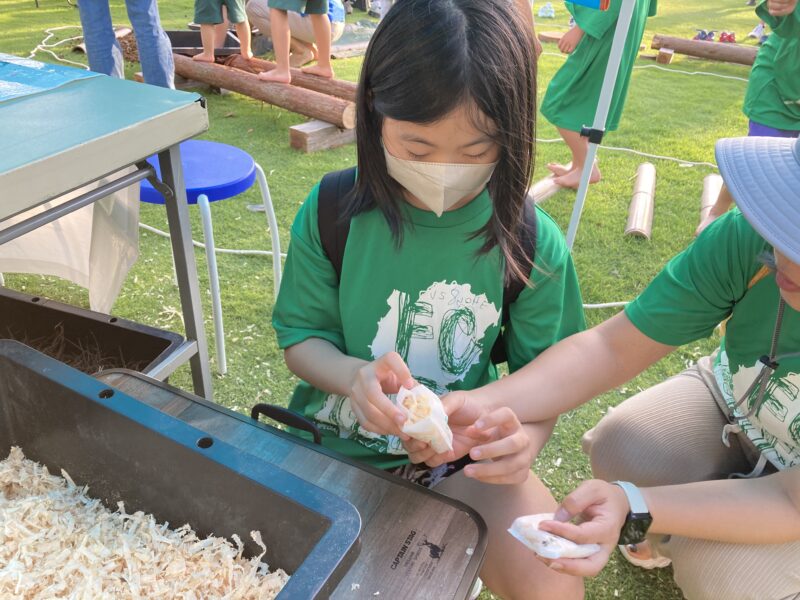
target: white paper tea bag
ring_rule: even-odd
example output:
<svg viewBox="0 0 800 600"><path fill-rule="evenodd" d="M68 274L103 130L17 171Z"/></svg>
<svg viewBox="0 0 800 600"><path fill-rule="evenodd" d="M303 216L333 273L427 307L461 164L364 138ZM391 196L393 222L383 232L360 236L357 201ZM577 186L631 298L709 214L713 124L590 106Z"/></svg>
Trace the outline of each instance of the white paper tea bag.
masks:
<svg viewBox="0 0 800 600"><path fill-rule="evenodd" d="M423 385L418 385L411 390L401 387L397 395L396 402L401 411L408 417L401 430L414 439L430 444L437 453L443 453L453 449L453 435L447 423L448 419L441 401L437 395Z"/></svg>
<svg viewBox="0 0 800 600"><path fill-rule="evenodd" d="M570 558L585 558L594 554L602 548L596 544L580 545L564 538L539 529L539 524L543 521L554 520L554 513L523 516L516 519L508 531L513 536L538 555L547 559Z"/></svg>

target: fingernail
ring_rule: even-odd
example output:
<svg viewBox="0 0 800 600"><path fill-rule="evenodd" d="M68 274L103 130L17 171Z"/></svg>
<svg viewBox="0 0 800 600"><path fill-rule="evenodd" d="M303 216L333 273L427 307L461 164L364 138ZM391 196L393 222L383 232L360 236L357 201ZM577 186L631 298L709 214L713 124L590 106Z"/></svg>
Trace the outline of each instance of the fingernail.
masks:
<svg viewBox="0 0 800 600"><path fill-rule="evenodd" d="M562 571L563 569L562 565L557 563L552 563L548 566L550 566L550 568L556 571Z"/></svg>
<svg viewBox="0 0 800 600"><path fill-rule="evenodd" d="M485 421L481 420L479 420L475 422L475 427L479 429L483 429L485 425Z"/></svg>
<svg viewBox="0 0 800 600"><path fill-rule="evenodd" d="M395 420L398 424L402 424L404 423L406 419L404 415L400 414L398 414L395 416Z"/></svg>
<svg viewBox="0 0 800 600"><path fill-rule="evenodd" d="M470 468L471 467L466 467L465 466L464 471L465 476L469 477L473 477L474 473L474 469Z"/></svg>
<svg viewBox="0 0 800 600"><path fill-rule="evenodd" d="M471 452L471 457L476 460L480 458L482 455L482 451L477 449L473 449Z"/></svg>
<svg viewBox="0 0 800 600"><path fill-rule="evenodd" d="M554 515L554 520L564 522L570 521L570 516L568 512L563 508L559 508Z"/></svg>

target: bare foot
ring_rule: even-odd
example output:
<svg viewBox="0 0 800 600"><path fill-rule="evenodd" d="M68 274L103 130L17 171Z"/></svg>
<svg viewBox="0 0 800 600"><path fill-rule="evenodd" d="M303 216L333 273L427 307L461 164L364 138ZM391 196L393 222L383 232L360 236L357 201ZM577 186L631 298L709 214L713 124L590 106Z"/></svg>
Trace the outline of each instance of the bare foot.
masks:
<svg viewBox="0 0 800 600"><path fill-rule="evenodd" d="M202 53L193 56L192 59L195 61L202 62L215 63L215 57L213 53L202 52Z"/></svg>
<svg viewBox="0 0 800 600"><path fill-rule="evenodd" d="M572 163L570 163L563 165L559 163L548 163L547 168L556 176L562 176L567 174L572 168Z"/></svg>
<svg viewBox="0 0 800 600"><path fill-rule="evenodd" d="M627 547L628 554L633 558L639 560L650 560L653 556L652 548L649 541L645 541L635 544L629 544Z"/></svg>
<svg viewBox="0 0 800 600"><path fill-rule="evenodd" d="M580 184L582 170L578 169L572 169L566 175L555 177L554 182L560 186L577 190ZM598 183L601 179L601 174L596 163L593 166L589 181L590 184Z"/></svg>
<svg viewBox="0 0 800 600"><path fill-rule="evenodd" d="M243 58L248 59L248 60L253 58L254 55L253 55L252 51L248 51L247 53L242 52L241 55Z"/></svg>
<svg viewBox="0 0 800 600"><path fill-rule="evenodd" d="M334 76L334 70L330 67L323 67L319 65L314 65L312 66L303 68L302 71L305 73L329 79L332 79Z"/></svg>
<svg viewBox="0 0 800 600"><path fill-rule="evenodd" d="M291 83L291 73L287 71L283 71L279 69L274 69L274 70L262 72L258 74L258 78L264 81L268 82L288 84Z"/></svg>

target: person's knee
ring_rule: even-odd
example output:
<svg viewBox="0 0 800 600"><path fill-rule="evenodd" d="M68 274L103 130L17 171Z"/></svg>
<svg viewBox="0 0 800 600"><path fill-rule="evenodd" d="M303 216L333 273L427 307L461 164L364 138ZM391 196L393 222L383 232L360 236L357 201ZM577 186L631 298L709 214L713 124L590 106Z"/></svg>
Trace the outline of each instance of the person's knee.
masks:
<svg viewBox="0 0 800 600"><path fill-rule="evenodd" d="M612 409L595 427L584 435L582 439L582 446L585 453L589 455L593 474L597 478L605 480L622 479L639 480L644 466L641 460L641 455L636 449L647 443L647 434L641 424Z"/></svg>

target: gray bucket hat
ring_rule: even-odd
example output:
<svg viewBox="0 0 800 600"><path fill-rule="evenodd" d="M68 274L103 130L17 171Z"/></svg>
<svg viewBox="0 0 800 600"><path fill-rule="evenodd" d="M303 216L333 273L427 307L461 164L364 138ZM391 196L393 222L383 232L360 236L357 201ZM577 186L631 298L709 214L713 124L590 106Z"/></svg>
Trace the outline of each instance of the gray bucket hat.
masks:
<svg viewBox="0 0 800 600"><path fill-rule="evenodd" d="M716 143L716 156L720 171L727 187L744 216L757 232L771 245L793 262L800 265L800 139L767 137L723 138Z"/></svg>

